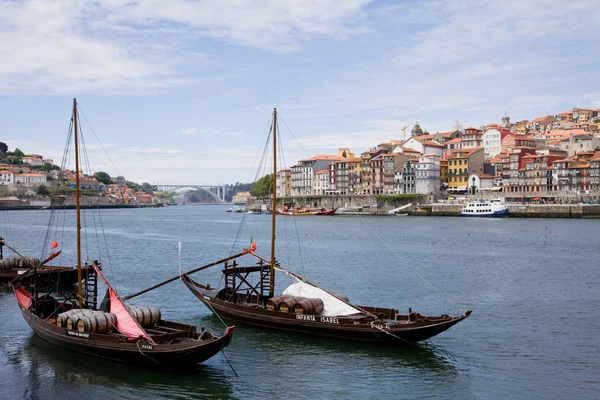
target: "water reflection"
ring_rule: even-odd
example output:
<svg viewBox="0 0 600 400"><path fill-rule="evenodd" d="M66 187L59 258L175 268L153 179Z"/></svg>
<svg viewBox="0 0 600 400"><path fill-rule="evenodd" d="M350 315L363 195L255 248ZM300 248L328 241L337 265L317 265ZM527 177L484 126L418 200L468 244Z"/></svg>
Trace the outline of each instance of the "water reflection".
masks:
<svg viewBox="0 0 600 400"><path fill-rule="evenodd" d="M77 397L108 398L114 397L136 399L142 398L213 399L230 399L234 397L229 380L235 375L224 365L213 366L202 364L192 371L181 371L177 372L129 366L84 355L56 347L32 334L30 339L26 340L21 350L12 352L7 358L9 363L13 365L15 375L20 376L23 381L19 388L12 384L14 390L21 390L12 397L31 398L73 398Z"/></svg>

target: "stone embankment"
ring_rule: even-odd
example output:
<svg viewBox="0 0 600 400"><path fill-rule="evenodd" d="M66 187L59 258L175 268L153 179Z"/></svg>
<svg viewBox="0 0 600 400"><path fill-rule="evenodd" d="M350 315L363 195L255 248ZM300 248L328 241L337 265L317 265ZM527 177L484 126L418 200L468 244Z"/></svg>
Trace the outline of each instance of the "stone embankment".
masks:
<svg viewBox="0 0 600 400"><path fill-rule="evenodd" d="M584 204L508 204L509 212L510 217L537 218L600 218L600 205ZM448 216L460 216L463 206L462 204L434 204L430 205L413 207L412 214L417 215Z"/></svg>

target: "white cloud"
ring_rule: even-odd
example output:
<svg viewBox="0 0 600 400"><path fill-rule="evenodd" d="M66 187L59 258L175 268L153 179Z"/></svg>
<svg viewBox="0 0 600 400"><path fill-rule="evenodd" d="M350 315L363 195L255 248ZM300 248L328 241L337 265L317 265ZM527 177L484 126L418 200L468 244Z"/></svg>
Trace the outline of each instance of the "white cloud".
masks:
<svg viewBox="0 0 600 400"><path fill-rule="evenodd" d="M107 94L145 93L188 83L190 78L182 77L180 70L185 65L198 65L197 61L209 56L189 49L194 41L206 37L231 44L252 47L279 53L299 50L304 42L316 36L330 36L342 38L364 30L352 26L360 16L360 10L369 0L351 0L340 2L329 0L310 0L299 2L269 0L261 1L238 1L228 6L217 0L202 1L174 0L167 4L157 0L114 0L110 1L74 0L51 2L43 0L0 1L0 84L0 93L57 93L90 92Z"/></svg>
<svg viewBox="0 0 600 400"><path fill-rule="evenodd" d="M186 128L182 130L182 133L188 135L192 135L198 131L198 128Z"/></svg>
<svg viewBox="0 0 600 400"><path fill-rule="evenodd" d="M176 154L183 153L183 151L174 149L163 148L147 147L138 146L134 146L132 147L124 148L123 150L127 152L142 153L159 153Z"/></svg>

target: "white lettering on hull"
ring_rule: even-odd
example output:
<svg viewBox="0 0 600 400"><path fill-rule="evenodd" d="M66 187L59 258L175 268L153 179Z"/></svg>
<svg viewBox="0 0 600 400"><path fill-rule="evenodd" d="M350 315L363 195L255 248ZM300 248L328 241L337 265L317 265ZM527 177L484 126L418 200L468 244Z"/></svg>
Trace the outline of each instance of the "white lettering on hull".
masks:
<svg viewBox="0 0 600 400"><path fill-rule="evenodd" d="M338 324L340 323L338 319L339 318L331 317L317 317L313 315L297 314L296 315L296 319L299 320L309 321L313 322L317 322L334 324Z"/></svg>

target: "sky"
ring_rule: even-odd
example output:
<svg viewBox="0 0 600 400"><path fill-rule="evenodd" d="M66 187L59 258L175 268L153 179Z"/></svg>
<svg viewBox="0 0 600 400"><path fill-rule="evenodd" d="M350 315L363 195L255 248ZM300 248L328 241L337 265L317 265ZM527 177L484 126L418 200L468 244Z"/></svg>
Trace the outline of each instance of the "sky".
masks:
<svg viewBox="0 0 600 400"><path fill-rule="evenodd" d="M338 0L169 0L103 0L20 1L0 0L0 140L15 148L60 162L71 116L72 99L76 97L84 116L82 127L93 172L100 170L135 181L159 184L222 184L253 181L275 106L281 119L279 128L287 167L316 154L336 154L339 147L349 148L357 155L382 142L402 138L402 127L417 122L431 133L450 130L457 119L465 127L500 122L506 111L513 122L566 111L575 107L600 107L599 0L390 1Z"/></svg>

